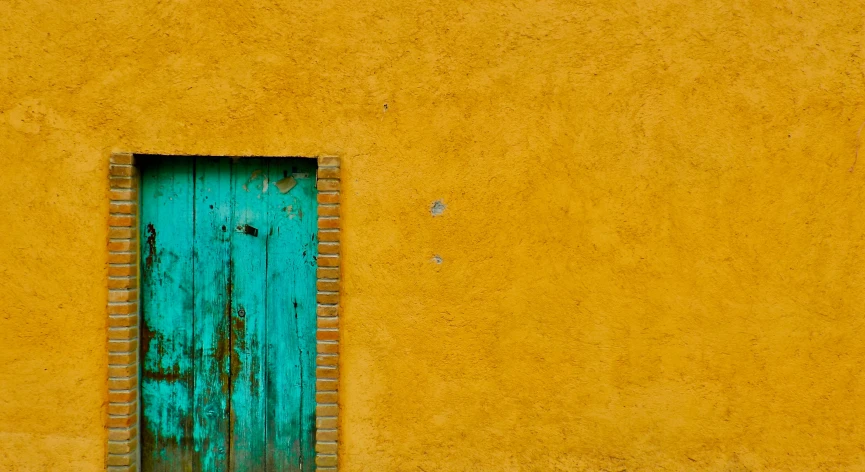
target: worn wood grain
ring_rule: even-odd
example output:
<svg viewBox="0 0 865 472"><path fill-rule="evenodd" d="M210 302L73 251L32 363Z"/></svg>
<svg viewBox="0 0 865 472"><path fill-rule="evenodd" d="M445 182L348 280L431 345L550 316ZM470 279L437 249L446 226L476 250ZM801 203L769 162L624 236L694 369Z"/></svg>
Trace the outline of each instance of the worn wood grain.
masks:
<svg viewBox="0 0 865 472"><path fill-rule="evenodd" d="M196 453L196 470L219 472L228 470L229 434L230 329L231 293L230 231L232 214L231 163L229 159L203 158L196 161L195 180L194 254L195 278L195 296L194 323L195 345L194 371L195 375L194 396L194 446Z"/></svg>
<svg viewBox="0 0 865 472"><path fill-rule="evenodd" d="M265 471L265 368L266 358L264 349L266 310L265 296L267 263L266 246L269 231L267 213L266 191L270 184L265 182L267 170L267 162L260 159L243 159L235 162L233 176L233 220L235 228L231 238L231 258L233 265L233 306L231 324L232 347L231 360L232 381L231 386L231 447L230 458L231 470L236 472Z"/></svg>
<svg viewBox="0 0 865 472"><path fill-rule="evenodd" d="M267 195L270 226L267 255L267 359L280 361L267 363L267 422L268 471L297 470L314 470L314 408L315 304L316 204L314 180L315 170L313 163L292 161L272 161L270 166L269 181L279 181L294 176L295 184L284 193L280 188Z"/></svg>
<svg viewBox="0 0 865 472"><path fill-rule="evenodd" d="M142 466L147 472L192 471L194 449L191 444L193 377L193 280L195 271L193 265L193 161L185 157L161 161L145 168L142 190L141 218L143 245L141 266L142 278L142 328L141 332L142 368L141 390L143 411L142 432Z"/></svg>

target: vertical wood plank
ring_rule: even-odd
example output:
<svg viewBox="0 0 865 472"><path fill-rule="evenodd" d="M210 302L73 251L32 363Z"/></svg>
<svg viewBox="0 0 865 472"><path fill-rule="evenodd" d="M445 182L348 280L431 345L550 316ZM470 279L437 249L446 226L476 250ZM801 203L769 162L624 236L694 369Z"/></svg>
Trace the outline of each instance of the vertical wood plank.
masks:
<svg viewBox="0 0 865 472"><path fill-rule="evenodd" d="M142 381L141 388L143 415L142 430L142 466L149 472L193 470L193 450L191 446L193 373L193 237L193 160L186 158L161 159L146 168L141 191L142 279Z"/></svg>
<svg viewBox="0 0 865 472"><path fill-rule="evenodd" d="M230 330L229 323L231 306L230 251L231 221L231 164L228 158L199 158L196 163L195 181L194 252L195 280L195 352L194 426L193 435L197 461L195 470L218 472L228 471L229 433L229 400Z"/></svg>
<svg viewBox="0 0 865 472"><path fill-rule="evenodd" d="M230 460L231 470L235 472L264 471L266 447L265 412L265 334L266 306L265 301L267 264L266 247L269 230L265 194L273 186L266 182L267 162L259 159L241 159L234 163L232 181L234 201L233 218L234 229L231 238L232 281L233 285L233 306L231 322L232 349L231 362L231 441Z"/></svg>
<svg viewBox="0 0 865 472"><path fill-rule="evenodd" d="M277 187L266 193L270 225L267 253L267 278L266 291L267 313L266 345L267 369L267 471L314 471L315 382L316 266L315 257L317 250L317 201L315 193L315 166L313 162L286 159L270 161L269 181L274 183L292 176L297 184L284 194Z"/></svg>

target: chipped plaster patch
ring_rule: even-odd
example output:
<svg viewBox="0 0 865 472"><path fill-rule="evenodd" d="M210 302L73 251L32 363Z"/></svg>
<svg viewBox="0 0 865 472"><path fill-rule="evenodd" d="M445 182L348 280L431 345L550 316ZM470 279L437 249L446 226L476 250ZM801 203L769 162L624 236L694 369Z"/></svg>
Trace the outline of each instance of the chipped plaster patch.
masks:
<svg viewBox="0 0 865 472"><path fill-rule="evenodd" d="M437 200L431 205L430 212L433 216L438 216L442 215L446 208L446 206L441 200Z"/></svg>

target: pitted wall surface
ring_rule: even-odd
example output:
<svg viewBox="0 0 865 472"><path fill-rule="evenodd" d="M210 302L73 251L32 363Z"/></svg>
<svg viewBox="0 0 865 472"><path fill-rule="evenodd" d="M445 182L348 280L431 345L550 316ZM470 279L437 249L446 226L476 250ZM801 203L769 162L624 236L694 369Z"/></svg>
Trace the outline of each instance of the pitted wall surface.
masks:
<svg viewBox="0 0 865 472"><path fill-rule="evenodd" d="M177 155L342 157L341 469L347 471L752 470L865 470L865 350L864 161L855 162L865 110L863 30L865 5L847 1L417 2L382 0L350 2L39 2L0 2L0 469L14 471L99 471L105 467L108 157L112 151Z"/></svg>

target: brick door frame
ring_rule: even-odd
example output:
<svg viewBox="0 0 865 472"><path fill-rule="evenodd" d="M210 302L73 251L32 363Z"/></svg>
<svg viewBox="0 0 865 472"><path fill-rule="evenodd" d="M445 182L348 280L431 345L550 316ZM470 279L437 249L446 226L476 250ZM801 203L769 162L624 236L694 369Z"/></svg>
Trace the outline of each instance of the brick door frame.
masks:
<svg viewBox="0 0 865 472"><path fill-rule="evenodd" d="M139 394L139 276L140 246L138 213L139 197L139 173L135 154L116 152L110 155L109 164L108 267L107 272L107 352L108 360L106 434L106 471L111 472L139 472L140 399ZM339 362L340 238L340 158L331 156L317 157L318 242L317 267L316 441L315 446L317 470L321 472L338 472L339 411L338 402Z"/></svg>

